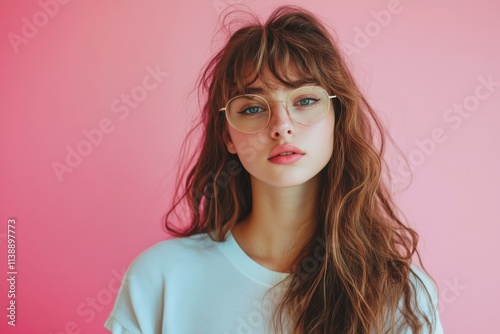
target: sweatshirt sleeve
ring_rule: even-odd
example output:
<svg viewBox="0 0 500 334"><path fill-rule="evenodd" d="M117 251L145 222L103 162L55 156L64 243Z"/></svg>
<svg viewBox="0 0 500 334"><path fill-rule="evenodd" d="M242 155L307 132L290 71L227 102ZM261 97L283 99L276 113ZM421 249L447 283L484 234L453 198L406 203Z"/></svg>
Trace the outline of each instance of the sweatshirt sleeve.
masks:
<svg viewBox="0 0 500 334"><path fill-rule="evenodd" d="M127 270L122 281L113 309L104 326L114 334L160 334L162 328L163 310L164 286L164 277L158 269L161 258L155 254L154 249L150 249L139 255L132 263Z"/></svg>

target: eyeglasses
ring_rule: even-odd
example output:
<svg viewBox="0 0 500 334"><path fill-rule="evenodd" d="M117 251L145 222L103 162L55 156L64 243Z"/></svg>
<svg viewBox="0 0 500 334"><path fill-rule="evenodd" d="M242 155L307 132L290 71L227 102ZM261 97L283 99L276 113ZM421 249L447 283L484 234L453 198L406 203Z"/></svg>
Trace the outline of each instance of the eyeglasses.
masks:
<svg viewBox="0 0 500 334"><path fill-rule="evenodd" d="M237 130L244 133L254 133L263 129L268 125L271 118L271 109L268 102L263 97L253 94L245 94L234 97L229 100L224 108L219 109L220 112L225 111L226 117L230 125ZM338 97L335 95L330 96L321 86L303 86L291 92L286 101L286 108L291 118L295 121L303 125L314 125L322 121L328 113L330 109L330 99Z"/></svg>

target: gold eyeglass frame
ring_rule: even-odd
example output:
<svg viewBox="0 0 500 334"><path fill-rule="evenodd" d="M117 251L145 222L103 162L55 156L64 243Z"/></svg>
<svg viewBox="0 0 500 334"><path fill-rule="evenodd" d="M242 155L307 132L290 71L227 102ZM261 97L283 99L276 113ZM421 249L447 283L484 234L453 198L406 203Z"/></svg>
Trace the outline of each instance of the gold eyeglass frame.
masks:
<svg viewBox="0 0 500 334"><path fill-rule="evenodd" d="M255 94L242 94L232 98L226 103L225 107L219 109L219 112L225 112L226 118L229 124L236 130L243 133L249 133L247 134L255 133L264 129L267 127L271 119L272 111L268 101L263 97L259 95ZM234 100L244 96L254 96L264 100L268 108L269 112L269 116L265 126L258 130L250 132L240 130L232 124L230 120L226 111L230 103ZM288 102L291 96L298 90L312 87L321 89L330 100L337 97L337 95L329 95L326 90L322 86L303 86L296 89L289 93L286 101L275 101L278 102L285 102L285 107L290 118L298 123L304 125L308 126L294 119L290 114L288 108ZM328 105L328 109L325 113L322 119L314 124L317 124L323 120L331 109L330 106L330 102ZM314 125L313 123L308 125Z"/></svg>

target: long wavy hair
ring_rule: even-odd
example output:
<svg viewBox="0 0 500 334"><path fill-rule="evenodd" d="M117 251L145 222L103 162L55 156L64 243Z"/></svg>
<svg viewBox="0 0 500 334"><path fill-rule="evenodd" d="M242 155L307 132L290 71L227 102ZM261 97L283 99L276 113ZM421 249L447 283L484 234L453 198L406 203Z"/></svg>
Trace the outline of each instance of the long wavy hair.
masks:
<svg viewBox="0 0 500 334"><path fill-rule="evenodd" d="M306 78L313 78L331 94L338 95L333 101L335 120L334 133L335 137L332 158L320 173L316 234L295 260L296 265L288 277L283 296L273 313L274 332L283 332L283 322L286 318L292 333L398 333L405 329L411 329L413 333L421 333L427 326L432 327L432 322L418 306L416 288L410 278L413 270L410 265L415 254L421 262L417 249L418 234L402 222L388 188L383 179L385 137L391 138L356 84L336 43L324 24L310 12L294 6L283 6L275 10L264 24L257 22L247 23L229 36L224 46L207 64L198 81L198 88L202 101L201 117L188 134L193 137L196 129L201 127L198 150L182 156L188 164L180 169L172 206L164 218L166 230L175 237L185 237L205 232L215 241L224 241L228 231L249 215L252 209L252 198L249 173L241 166L238 156L227 151L224 140L228 133L226 118L219 110L237 92L243 93L248 78L262 78L265 69L286 86L294 87L289 73L298 73ZM178 209L188 213L186 223L179 225L172 217ZM377 137L380 143L377 150L375 143Z"/></svg>

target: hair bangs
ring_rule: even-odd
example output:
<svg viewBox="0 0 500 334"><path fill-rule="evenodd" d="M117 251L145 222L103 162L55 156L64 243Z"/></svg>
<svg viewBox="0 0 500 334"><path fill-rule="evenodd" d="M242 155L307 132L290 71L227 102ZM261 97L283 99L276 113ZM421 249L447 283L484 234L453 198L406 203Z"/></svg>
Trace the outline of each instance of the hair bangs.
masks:
<svg viewBox="0 0 500 334"><path fill-rule="evenodd" d="M265 59L267 67L274 77L283 84L291 88L297 88L308 83L322 83L322 74L313 70L318 66L308 66L318 61L313 57L311 57L308 51L302 48L297 44L296 40L283 38L282 36L272 36L268 42L268 51Z"/></svg>
<svg viewBox="0 0 500 334"><path fill-rule="evenodd" d="M226 82L230 82L229 97L245 93L247 88L259 79L266 88L273 89L269 75L270 72L273 77L286 86L292 88L297 88L305 84L317 84L326 85L323 79L324 75L317 69L321 67L317 62L317 57L313 57L310 51L298 42L296 38L288 38L278 35L268 27L255 26L246 30L245 36L241 38L238 46L233 48L229 63L233 64L232 70L225 72L230 76L226 78Z"/></svg>

